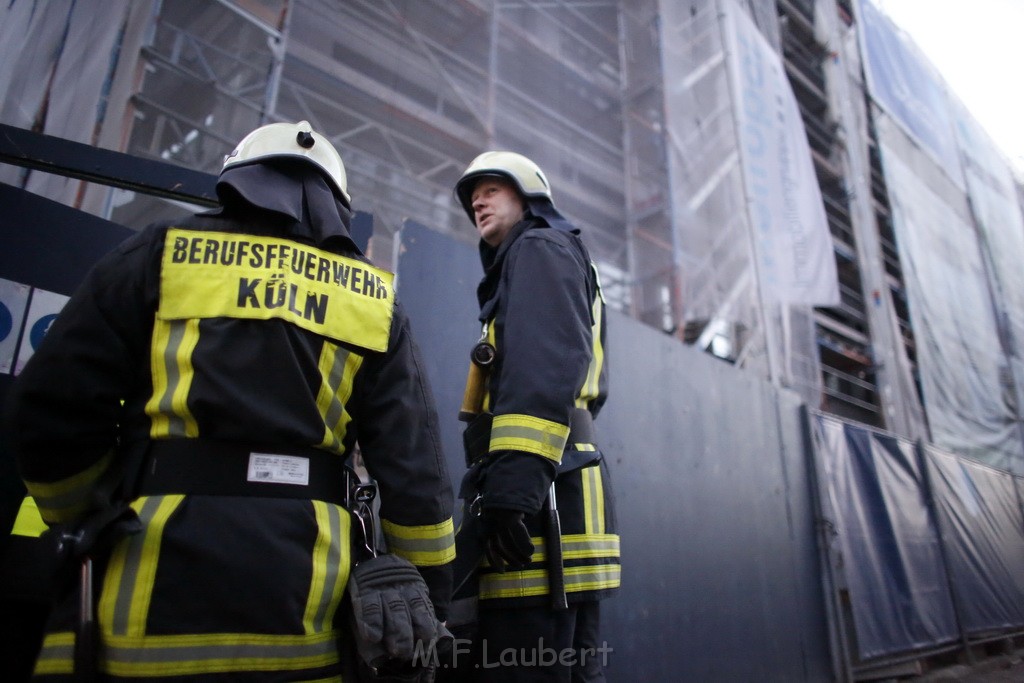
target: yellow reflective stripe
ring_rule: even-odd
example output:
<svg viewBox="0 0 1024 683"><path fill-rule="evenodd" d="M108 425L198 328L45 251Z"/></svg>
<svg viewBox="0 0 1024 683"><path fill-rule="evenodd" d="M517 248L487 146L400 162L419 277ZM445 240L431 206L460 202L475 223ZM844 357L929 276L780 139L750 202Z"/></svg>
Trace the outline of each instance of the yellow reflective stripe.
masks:
<svg viewBox="0 0 1024 683"><path fill-rule="evenodd" d="M496 348L497 346L494 322L493 319L485 324L485 336L488 343ZM491 398L489 388L490 384L489 379L489 372L485 374L486 387L482 407L482 411L486 413L490 412Z"/></svg>
<svg viewBox="0 0 1024 683"><path fill-rule="evenodd" d="M575 451L590 452L596 451L596 447L592 444L586 443L576 443L573 444Z"/></svg>
<svg viewBox="0 0 1024 683"><path fill-rule="evenodd" d="M199 319L169 321L155 320L151 348L151 369L154 391L144 410L151 420L150 437L155 438L182 437L198 437L198 427L186 404L194 375L191 356L199 340Z"/></svg>
<svg viewBox="0 0 1024 683"><path fill-rule="evenodd" d="M156 574L163 531L167 521L184 499L185 495L175 494L163 496L141 497L131 504L138 514L144 528L143 532L124 539L116 545L109 561L98 607L99 620L103 627L104 637L112 635L138 637L144 634Z"/></svg>
<svg viewBox="0 0 1024 683"><path fill-rule="evenodd" d="M75 635L71 632L48 633L44 638L41 649L35 664L34 675L59 674L72 674L74 667L74 649Z"/></svg>
<svg viewBox="0 0 1024 683"><path fill-rule="evenodd" d="M313 549L311 584L303 620L304 630L307 635L329 630L342 597L343 590L348 579L350 564L350 556L348 551L350 534L350 515L338 505L314 500L313 505L318 527L318 535Z"/></svg>
<svg viewBox="0 0 1024 683"><path fill-rule="evenodd" d="M364 359L362 355L350 351L330 342L325 341L319 358L318 367L321 377L321 382L316 401L325 426L324 437L320 444L321 448L340 454L344 453L343 441L346 434L348 425L352 419L346 408L352 392L354 379L359 370Z"/></svg>
<svg viewBox="0 0 1024 683"><path fill-rule="evenodd" d="M163 396L167 393L168 383L168 375L164 358L169 344L170 334L170 324L157 320L154 325L152 333L150 357L150 366L153 388L153 394L147 402L145 408L145 413L150 417L151 423L150 433L151 437L166 437L169 433L169 416L160 411L160 406Z"/></svg>
<svg viewBox="0 0 1024 683"><path fill-rule="evenodd" d="M517 450L536 454L549 459L558 464L561 460L569 432L568 426L528 415L516 414L494 416L491 431L489 451Z"/></svg>
<svg viewBox="0 0 1024 683"><path fill-rule="evenodd" d="M603 300L603 293L598 289L599 296L596 296L592 305L592 313L594 321L592 328L592 356L588 371L587 377L576 400L576 408L586 408L589 402L597 398L600 392L600 379L603 368L604 358L604 351L600 335L604 308L602 304Z"/></svg>
<svg viewBox="0 0 1024 683"><path fill-rule="evenodd" d="M27 496L23 499L10 534L15 535L29 537L38 537L49 528L43 520L38 507L34 499L30 496Z"/></svg>
<svg viewBox="0 0 1024 683"><path fill-rule="evenodd" d="M385 519L380 520L389 551L406 559L418 566L435 566L445 564L453 560L455 556L454 521L450 518L436 525L412 526L403 526Z"/></svg>
<svg viewBox="0 0 1024 683"><path fill-rule="evenodd" d="M262 671L290 671L318 668L338 664L339 657L335 641L338 635L334 630L308 635L239 634L221 633L135 637L111 636L104 639L104 673L120 676L165 676L216 673Z"/></svg>
<svg viewBox="0 0 1024 683"><path fill-rule="evenodd" d="M112 451L102 456L99 460L84 470L66 478L53 482L36 482L25 480L25 486L30 496L34 499L41 517L46 523L51 524L70 521L87 510L91 503L90 496L93 487L111 465L114 456Z"/></svg>
<svg viewBox="0 0 1024 683"><path fill-rule="evenodd" d="M225 318L260 320L281 320L313 333L379 352L387 350L394 304L392 274L361 261L275 237L171 228L166 234L161 271L159 320Z"/></svg>
<svg viewBox="0 0 1024 683"><path fill-rule="evenodd" d="M605 530L605 518L603 480L599 465L581 468L584 521L584 529L586 534L603 534Z"/></svg>

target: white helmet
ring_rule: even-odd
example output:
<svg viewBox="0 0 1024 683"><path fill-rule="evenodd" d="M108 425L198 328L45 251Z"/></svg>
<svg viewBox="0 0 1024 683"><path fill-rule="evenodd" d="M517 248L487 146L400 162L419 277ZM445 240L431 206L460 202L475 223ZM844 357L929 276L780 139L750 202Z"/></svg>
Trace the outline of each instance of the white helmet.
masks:
<svg viewBox="0 0 1024 683"><path fill-rule="evenodd" d="M326 138L313 132L309 122L301 121L297 123L272 123L256 129L243 138L232 152L225 157L222 172L229 168L275 158L292 158L305 160L317 167L325 176L346 206L351 209L351 200L347 190L347 175L341 156Z"/></svg>
<svg viewBox="0 0 1024 683"><path fill-rule="evenodd" d="M455 190L461 204L472 222L474 222L474 215L471 198L477 179L484 176L500 176L512 181L525 198L543 197L551 200L550 186L543 172L532 160L520 154L507 151L489 151L481 154L472 161L457 182Z"/></svg>

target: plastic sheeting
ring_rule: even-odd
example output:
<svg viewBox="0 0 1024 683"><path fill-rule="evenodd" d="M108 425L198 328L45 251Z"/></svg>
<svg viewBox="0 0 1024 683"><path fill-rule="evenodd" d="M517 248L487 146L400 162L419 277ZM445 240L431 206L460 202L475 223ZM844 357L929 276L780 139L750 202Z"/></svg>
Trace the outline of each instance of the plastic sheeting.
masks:
<svg viewBox="0 0 1024 683"><path fill-rule="evenodd" d="M659 5L661 57L661 70L664 75L664 98L668 176L667 192L671 217L670 238L681 283L682 315L687 325L701 334L696 343L703 349L716 337L729 343L721 354L764 376L768 375L764 330L752 258L747 213L738 208L745 206L737 133L730 102L731 95L719 17L713 0L695 3L694 11L679 2L661 0ZM640 193L654 184L649 181L639 188Z"/></svg>
<svg viewBox="0 0 1024 683"><path fill-rule="evenodd" d="M1006 401L1013 401L1018 421L1024 409L1024 270L1019 265L1024 262L1024 223L1018 203L1014 179L1005 159L978 123L959 100L951 98L953 117L964 164L964 173L971 202L971 208L978 231L983 256L986 260L991 291L1000 313L997 319L1002 347L1012 369L1012 388L1008 386ZM1003 465L1018 473L1024 472L1024 459L1015 459Z"/></svg>
<svg viewBox="0 0 1024 683"><path fill-rule="evenodd" d="M927 509L924 482L913 444L818 415L819 452L843 559L842 563L848 588L860 659L866 659L922 648L955 640L958 633L952 598L949 592L938 535Z"/></svg>
<svg viewBox="0 0 1024 683"><path fill-rule="evenodd" d="M0 91L3 95L3 106L0 110L0 121L23 128L37 126L42 133L90 144L102 119L107 85L120 56L118 49L124 25L131 8L129 0L115 0L105 4L101 13L92 4L67 0L44 2L17 0L8 8L0 34ZM25 189L70 204L80 190L80 181L64 177L35 173L30 175ZM19 169L0 170L0 180L16 183L23 172Z"/></svg>
<svg viewBox="0 0 1024 683"><path fill-rule="evenodd" d="M730 0L719 0L725 38L726 63L729 70L733 108L739 134L740 157L762 300L835 307L840 301L832 241L800 111L780 58L759 32L753 21Z"/></svg>
<svg viewBox="0 0 1024 683"><path fill-rule="evenodd" d="M743 77L724 45L725 23L741 26L751 53L766 62L778 59L744 12L733 4L709 0L686 4L661 0L658 9L664 94L666 152L672 228L670 238L681 283L682 316L695 343L750 370L796 390L807 401L816 406L821 396L821 377L810 306L785 307L771 300L790 297L763 296L759 293L770 273L760 278L753 257L753 235L749 212L736 209L750 205L753 213L763 217L771 211L763 195L748 198L744 180L744 164L753 161L740 153L743 123L759 113L751 111L739 122L733 100L733 83ZM772 136L783 135L784 142L807 141L799 116L792 115L783 131L773 130ZM756 171L781 183L782 176L774 170L766 173L763 165ZM789 90L784 78L782 83L764 82L765 88ZM835 266L831 250L822 262ZM754 17L765 20L764 7ZM775 223L784 232L785 220ZM721 10L728 6L730 19ZM655 186L648 182L639 191ZM773 117L767 127L777 125Z"/></svg>
<svg viewBox="0 0 1024 683"><path fill-rule="evenodd" d="M910 314L918 346L918 364L924 402L931 429L931 441L938 446L1004 469L1012 469L1022 459L1022 445L1008 360L1001 345L986 270L967 208L967 200L888 117L880 117L876 124L890 196L895 232L908 295Z"/></svg>
<svg viewBox="0 0 1024 683"><path fill-rule="evenodd" d="M1013 475L965 460L931 447L925 447L934 495L940 516L950 569L965 630L970 636L1024 626L1024 519Z"/></svg>
<svg viewBox="0 0 1024 683"><path fill-rule="evenodd" d="M910 40L868 0L860 0L858 6L867 78L872 98L886 113L876 112L876 124L891 203L901 265L906 279L911 320L916 338L920 381L932 441L959 454L1011 471L1024 472L1024 447L1021 436L1021 413L1024 401L1024 276L1019 266L1024 257L1024 227L1008 165L963 105L952 97L940 75Z"/></svg>

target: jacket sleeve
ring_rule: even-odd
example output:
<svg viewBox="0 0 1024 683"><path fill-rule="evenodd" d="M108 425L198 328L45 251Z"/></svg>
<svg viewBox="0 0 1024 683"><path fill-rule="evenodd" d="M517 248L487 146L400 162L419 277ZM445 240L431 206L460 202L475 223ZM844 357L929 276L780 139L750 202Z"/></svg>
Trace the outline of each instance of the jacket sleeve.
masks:
<svg viewBox="0 0 1024 683"><path fill-rule="evenodd" d="M493 420L489 450L493 457L482 482L483 506L516 509L532 515L540 510L561 459L569 433L569 420L590 365L592 337L587 265L575 245L549 230L534 230L523 236L505 266L507 279L502 310L496 322L501 371L497 393L492 399Z"/></svg>
<svg viewBox="0 0 1024 683"><path fill-rule="evenodd" d="M427 582L438 618L445 619L451 594L452 562L455 556L452 488L440 439L438 418L433 397L418 349L411 337L408 319L396 303L388 351L368 358L366 368L357 381L358 400L353 402L359 445L368 471L380 487L380 517L389 551L406 558L419 568Z"/></svg>
<svg viewBox="0 0 1024 683"><path fill-rule="evenodd" d="M43 519L50 524L75 520L101 502L92 500L92 493L103 476L113 471L122 401L132 393L138 395L141 378L137 359L149 357L146 345L152 325L153 306L147 304L146 265L149 254L142 236L135 235L98 262L61 311L11 389L5 409L4 431L30 494L36 499Z"/></svg>

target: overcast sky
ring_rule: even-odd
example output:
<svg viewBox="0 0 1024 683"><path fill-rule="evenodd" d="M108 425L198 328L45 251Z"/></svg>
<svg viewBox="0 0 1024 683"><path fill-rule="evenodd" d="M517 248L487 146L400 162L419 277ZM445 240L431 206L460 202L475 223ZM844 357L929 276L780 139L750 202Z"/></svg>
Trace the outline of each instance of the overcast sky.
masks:
<svg viewBox="0 0 1024 683"><path fill-rule="evenodd" d="M1019 178L1024 178L1024 79L1021 72L1024 67L1024 0L874 0L875 4L909 35L943 75L947 82L1015 167Z"/></svg>

